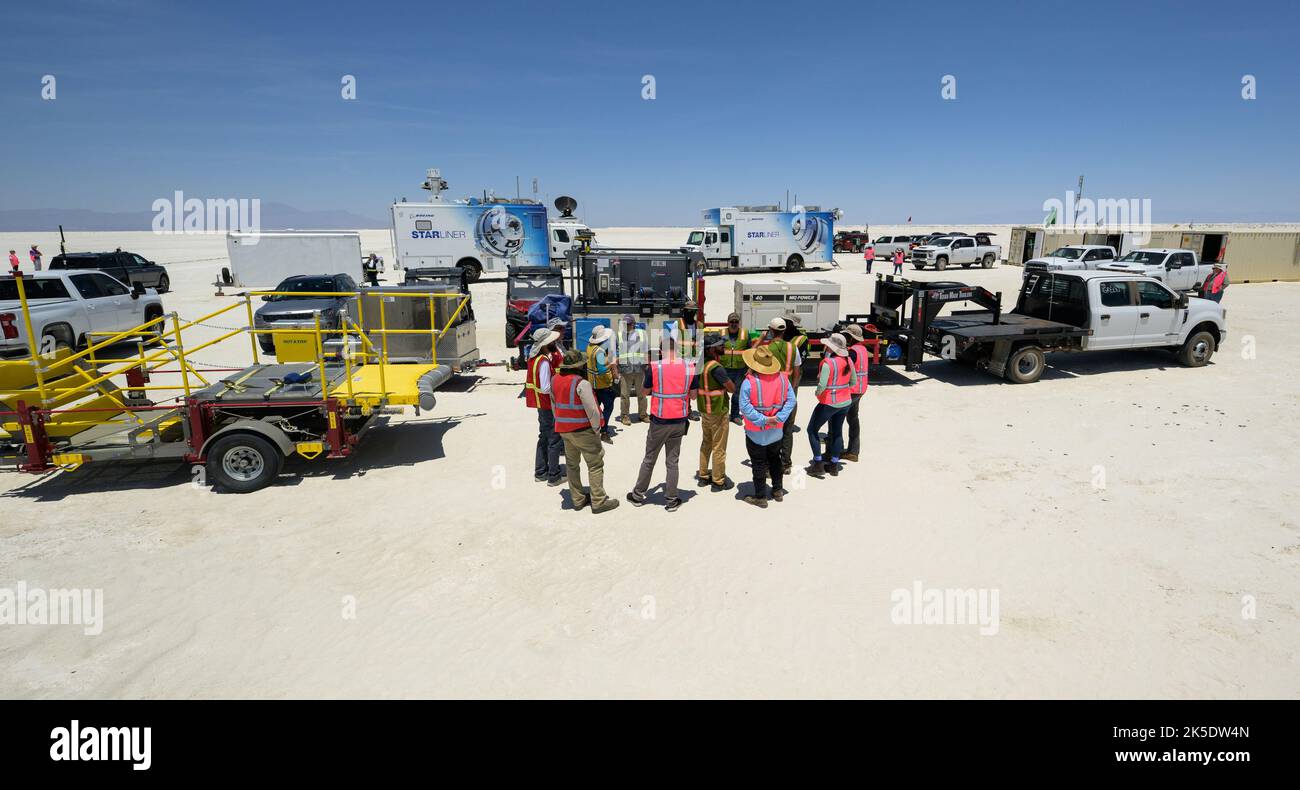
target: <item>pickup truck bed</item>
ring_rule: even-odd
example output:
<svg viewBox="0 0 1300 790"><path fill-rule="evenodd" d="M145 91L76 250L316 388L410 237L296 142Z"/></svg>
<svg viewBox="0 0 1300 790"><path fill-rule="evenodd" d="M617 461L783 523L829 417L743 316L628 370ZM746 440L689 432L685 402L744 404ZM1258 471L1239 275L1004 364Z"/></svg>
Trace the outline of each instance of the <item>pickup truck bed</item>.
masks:
<svg viewBox="0 0 1300 790"><path fill-rule="evenodd" d="M959 311L931 321L929 327L944 334L950 334L966 339L995 341L1031 336L1037 338L1082 337L1089 335L1089 330L1064 323L1013 313L1003 313L995 324L993 311L980 310L976 311Z"/></svg>

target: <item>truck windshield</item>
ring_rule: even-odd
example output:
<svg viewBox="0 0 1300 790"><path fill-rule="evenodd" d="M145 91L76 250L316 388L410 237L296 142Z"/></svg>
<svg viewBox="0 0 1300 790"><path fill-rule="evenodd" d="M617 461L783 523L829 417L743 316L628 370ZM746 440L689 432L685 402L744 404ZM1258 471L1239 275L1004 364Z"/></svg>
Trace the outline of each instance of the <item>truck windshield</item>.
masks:
<svg viewBox="0 0 1300 790"><path fill-rule="evenodd" d="M52 278L50 279L25 279L24 284L25 296L29 301L63 299L70 298L62 279ZM19 301L16 281L10 279L0 280L0 302Z"/></svg>
<svg viewBox="0 0 1300 790"><path fill-rule="evenodd" d="M694 231L690 233L687 243L689 245L697 246L703 243L704 233L701 231Z"/></svg>
<svg viewBox="0 0 1300 790"><path fill-rule="evenodd" d="M1146 265L1156 265L1162 263L1165 257L1164 252L1140 251L1135 251L1127 254L1118 260L1122 263L1138 263Z"/></svg>
<svg viewBox="0 0 1300 790"><path fill-rule="evenodd" d="M318 293L327 293L336 291L336 287L332 278L324 277L314 277L310 278L295 278L284 281L277 286L275 290L281 292ZM312 297L300 297L289 295L279 295L270 297L269 301L281 301L299 298L314 298Z"/></svg>
<svg viewBox="0 0 1300 790"><path fill-rule="evenodd" d="M1078 248L1065 247L1057 249L1050 253L1049 257L1060 258L1071 260L1077 260L1081 256L1083 251Z"/></svg>

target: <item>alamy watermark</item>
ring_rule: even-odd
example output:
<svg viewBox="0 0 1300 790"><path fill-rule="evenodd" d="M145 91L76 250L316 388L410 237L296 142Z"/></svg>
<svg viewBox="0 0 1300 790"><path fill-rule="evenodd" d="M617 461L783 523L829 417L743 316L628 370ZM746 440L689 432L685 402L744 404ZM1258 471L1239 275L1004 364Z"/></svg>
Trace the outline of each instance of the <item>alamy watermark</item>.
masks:
<svg viewBox="0 0 1300 790"><path fill-rule="evenodd" d="M1065 192L1065 199L1051 198L1043 202L1041 210L1048 212L1044 220L1044 225L1068 232L1088 233L1101 231L1132 234L1137 245L1144 245L1150 241L1152 230L1151 198L1110 198L1094 199L1078 197L1073 190Z"/></svg>
<svg viewBox="0 0 1300 790"><path fill-rule="evenodd" d="M155 214L152 224L153 232L159 234L220 233L231 231L241 231L256 234L261 230L261 207L259 198L203 199L185 197L183 191L177 190L171 198L157 198L151 207ZM257 244L257 236L253 235L245 244Z"/></svg>
<svg viewBox="0 0 1300 790"><path fill-rule="evenodd" d="M0 625L81 625L85 635L99 635L103 629L103 590L84 588L29 588L26 581L20 581L12 588L0 588Z"/></svg>
<svg viewBox="0 0 1300 790"><path fill-rule="evenodd" d="M988 636L997 635L1000 626L999 613L999 589L926 588L922 581L916 580L910 588L897 588L891 594L890 620L897 625L978 625L980 635Z"/></svg>

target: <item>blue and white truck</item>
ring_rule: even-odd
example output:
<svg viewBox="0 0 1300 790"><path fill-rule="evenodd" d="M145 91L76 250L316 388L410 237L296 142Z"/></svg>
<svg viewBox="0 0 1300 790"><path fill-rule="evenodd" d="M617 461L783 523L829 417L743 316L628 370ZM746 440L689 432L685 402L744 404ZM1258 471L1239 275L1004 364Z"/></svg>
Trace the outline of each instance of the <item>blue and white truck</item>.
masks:
<svg viewBox="0 0 1300 790"><path fill-rule="evenodd" d="M423 187L432 193L429 202L401 202L391 205L394 264L398 269L460 267L466 270L469 281L476 281L484 272L505 273L509 267L544 267L550 265L547 209L540 202L526 199L471 198L449 201L441 196L447 185L437 168L428 169Z"/></svg>
<svg viewBox="0 0 1300 790"><path fill-rule="evenodd" d="M839 209L823 210L819 207L797 205L786 211L777 206L742 206L711 208L703 211L704 227L691 230L683 251L702 253L706 271L734 271L772 269L798 272L809 265L830 264L833 260L834 223L842 216Z"/></svg>

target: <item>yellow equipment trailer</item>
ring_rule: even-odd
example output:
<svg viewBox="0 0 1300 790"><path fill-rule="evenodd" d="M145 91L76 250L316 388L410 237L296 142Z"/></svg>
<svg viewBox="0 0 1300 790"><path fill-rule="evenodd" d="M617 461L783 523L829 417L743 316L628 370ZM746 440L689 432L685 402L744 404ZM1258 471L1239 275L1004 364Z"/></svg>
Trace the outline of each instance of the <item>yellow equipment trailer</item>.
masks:
<svg viewBox="0 0 1300 790"><path fill-rule="evenodd" d="M468 293L394 293L369 303L380 311L378 327L363 329L364 313L334 329L316 327L303 329L256 329L258 333L309 339L314 352L306 362L262 361L254 335L252 297L277 296L278 292L250 292L231 305L189 322L172 313L123 332L91 337L84 348L41 354L29 328L29 355L20 359L0 360L0 459L13 459L21 471L38 473L60 468L71 471L85 463L129 459L171 459L205 466L209 483L233 492L253 492L275 481L287 456L341 458L349 456L363 436L393 407L433 408L433 391L452 375L452 366L438 361L439 339L453 330L470 300ZM384 306L400 298L428 300L430 317L435 299L449 300L442 326L388 329ZM197 364L195 356L242 333L248 336L253 365L242 368L217 368ZM396 364L387 354L389 335L414 336L427 336L428 358ZM195 328L242 307L248 324L202 342L193 339ZM23 319L31 323L21 274L15 274ZM354 296L361 312L367 307L361 293L293 293L297 296ZM154 340L137 340L134 353L106 359L104 353L120 353L124 343L146 335ZM155 384L154 379L168 377L177 383Z"/></svg>

